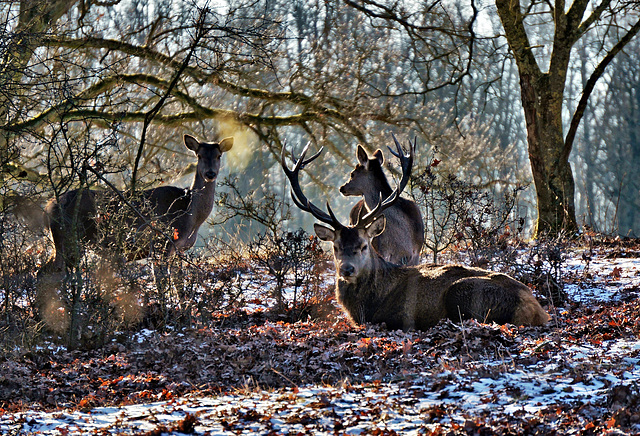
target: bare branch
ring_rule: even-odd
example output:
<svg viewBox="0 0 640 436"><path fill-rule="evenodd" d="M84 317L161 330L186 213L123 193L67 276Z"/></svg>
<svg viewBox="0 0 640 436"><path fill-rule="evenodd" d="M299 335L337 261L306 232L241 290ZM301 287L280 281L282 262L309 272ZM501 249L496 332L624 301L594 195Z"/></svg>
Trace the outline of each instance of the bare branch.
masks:
<svg viewBox="0 0 640 436"><path fill-rule="evenodd" d="M142 132L134 164L131 182L131 191L135 193L135 187L137 179L137 172L144 148L147 130L151 122L157 115L172 92L182 74L186 69L202 38L206 35L207 31L204 24L208 10L204 7L200 12L195 28L195 36L191 47L188 53L168 87L165 93L154 107L146 114L143 125Z"/></svg>
<svg viewBox="0 0 640 436"><path fill-rule="evenodd" d="M638 20L618 42L615 46L611 48L592 73L586 83L580 100L573 115L568 132L565 138L565 143L563 151L563 158L567 160L571 152L577 131L585 111L592 92L597 82L602 76L606 68L611 62L638 33L640 30L640 20Z"/></svg>

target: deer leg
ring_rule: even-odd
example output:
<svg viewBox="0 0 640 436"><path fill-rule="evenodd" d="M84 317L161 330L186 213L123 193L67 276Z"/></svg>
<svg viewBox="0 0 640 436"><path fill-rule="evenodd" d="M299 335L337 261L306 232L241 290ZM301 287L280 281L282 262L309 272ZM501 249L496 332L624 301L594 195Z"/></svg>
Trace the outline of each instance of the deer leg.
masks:
<svg viewBox="0 0 640 436"><path fill-rule="evenodd" d="M38 275L50 274L56 272L63 272L65 268L64 254L65 252L64 239L61 233L53 225L50 230L50 234L54 244L54 252L50 259L40 268Z"/></svg>

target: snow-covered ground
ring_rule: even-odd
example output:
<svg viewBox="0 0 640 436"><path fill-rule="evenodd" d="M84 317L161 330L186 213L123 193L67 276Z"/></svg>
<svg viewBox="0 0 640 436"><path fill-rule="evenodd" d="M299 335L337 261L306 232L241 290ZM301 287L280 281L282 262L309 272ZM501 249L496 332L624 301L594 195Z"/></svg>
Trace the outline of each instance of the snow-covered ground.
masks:
<svg viewBox="0 0 640 436"><path fill-rule="evenodd" d="M591 341L551 335L512 335L516 328L493 326L495 330L514 337L521 351L516 357L500 345L480 359L476 355L465 358L440 353L423 371L397 375L394 379L374 380L354 385L347 382L335 386L314 385L268 390L249 388L212 396L187 396L159 402L48 413L34 410L10 414L0 409L0 433L17 435L124 434L171 434L192 433L205 435L232 434L443 434L494 434L479 432L489 415L493 425L504 428L517 421L521 428L549 421L548 415L557 415L557 421L567 420L565 407L581 411L574 418L582 429L594 428L593 420L600 419L605 408L610 411L625 407L640 385L640 336L610 339L605 335ZM585 305L637 297L640 281L640 259L615 258L611 259L596 256L587 264L580 258L567 260L565 271L573 278L566 288L572 301ZM640 420L634 424L632 414L626 431L614 434L640 434ZM414 347L407 339L405 352L408 358L425 350ZM601 427L614 429L617 422L612 418ZM566 310L557 316L571 317ZM464 336L466 327L458 327Z"/></svg>
<svg viewBox="0 0 640 436"><path fill-rule="evenodd" d="M625 297L629 291L638 293L640 284L640 258L614 258L596 257L588 263L578 257L573 257L567 260L565 270L578 278L583 277L588 277L589 281L583 282L579 280L574 283L566 284L565 289L574 301L580 302L609 301Z"/></svg>
<svg viewBox="0 0 640 436"><path fill-rule="evenodd" d="M563 371L558 371L554 365L535 365L524 368L503 367L499 376L468 382L465 371L442 372L439 376L446 381L447 387L437 392L424 391L423 376L416 377L411 386L395 383L332 387L315 386L271 392L261 391L230 393L214 397L179 398L167 401L118 407L103 407L84 412L77 411L48 413L32 411L16 415L3 415L0 428L4 434L45 434L60 435L94 433L99 434L136 434L165 428L167 433L177 434L186 417L190 415L196 419L192 429L196 434L235 434L237 429L246 434L303 434L311 430L313 434L335 434L336 428L348 434L368 434L376 429L394 431L400 434L424 434L440 425L453 424L464 426L467 412L480 413L485 410L507 416L525 412L532 416L539 410L567 402L575 402L594 406L605 400L609 385L636 384L640 378L637 358L627 358L627 368L611 369L589 380L577 381ZM606 368L609 355L640 350L640 340L621 344L615 344L602 350L580 348L576 350L575 365L598 360ZM434 421L433 413L443 414Z"/></svg>

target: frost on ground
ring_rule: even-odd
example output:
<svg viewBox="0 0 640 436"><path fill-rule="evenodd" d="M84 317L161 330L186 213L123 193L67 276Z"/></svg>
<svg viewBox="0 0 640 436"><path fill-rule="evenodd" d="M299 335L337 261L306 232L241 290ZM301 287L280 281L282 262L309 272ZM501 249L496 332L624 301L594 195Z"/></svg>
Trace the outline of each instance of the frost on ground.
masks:
<svg viewBox="0 0 640 436"><path fill-rule="evenodd" d="M579 257L568 260L566 267L571 304L553 311L554 319L548 326L536 328L444 322L426 332L388 331L378 326L351 327L338 315L326 321L289 323L276 322L261 311L227 316L210 329L167 334L147 330L98 350L81 352L42 348L0 363L0 430L2 434L229 434L488 434L640 434L640 305L637 296L640 279L640 259L590 254L589 263Z"/></svg>

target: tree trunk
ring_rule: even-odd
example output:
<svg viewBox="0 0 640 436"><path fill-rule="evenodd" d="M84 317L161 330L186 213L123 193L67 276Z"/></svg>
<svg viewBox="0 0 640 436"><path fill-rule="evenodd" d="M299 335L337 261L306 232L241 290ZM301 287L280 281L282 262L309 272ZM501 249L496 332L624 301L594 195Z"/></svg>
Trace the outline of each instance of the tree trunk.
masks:
<svg viewBox="0 0 640 436"><path fill-rule="evenodd" d="M520 3L509 0L496 0L496 7L505 31L505 35L517 65L521 88L521 100L527 127L528 152L536 190L538 214L534 236L556 235L563 231L572 233L577 229L574 199L574 181L564 138L562 119L564 90L572 46L577 39L571 30L567 16L561 13L554 15L555 30L548 72L542 72L534 55L525 27L525 17L520 8Z"/></svg>
<svg viewBox="0 0 640 436"><path fill-rule="evenodd" d="M568 158L564 156L564 143L562 123L562 105L564 85L564 77L552 77L547 74L541 75L534 80L528 74L520 74L522 106L524 110L527 128L528 152L536 191L538 215L535 232L536 236L547 234L555 235L563 231L574 232L577 228L575 210L575 189L572 171Z"/></svg>

